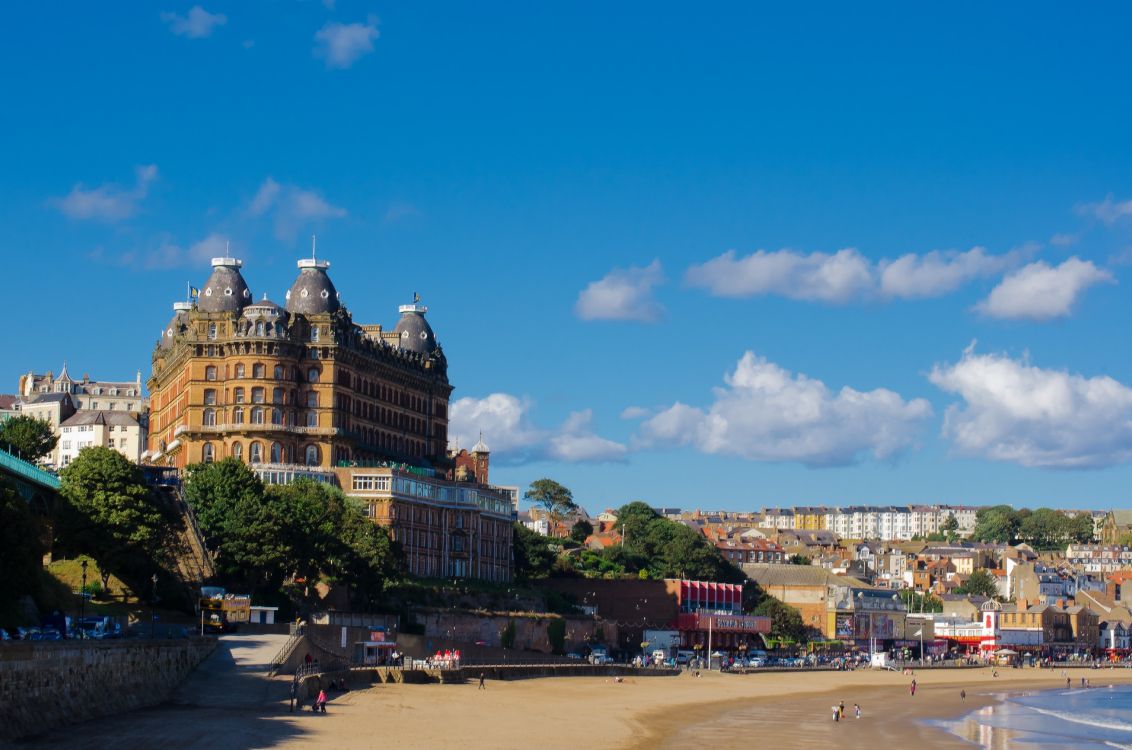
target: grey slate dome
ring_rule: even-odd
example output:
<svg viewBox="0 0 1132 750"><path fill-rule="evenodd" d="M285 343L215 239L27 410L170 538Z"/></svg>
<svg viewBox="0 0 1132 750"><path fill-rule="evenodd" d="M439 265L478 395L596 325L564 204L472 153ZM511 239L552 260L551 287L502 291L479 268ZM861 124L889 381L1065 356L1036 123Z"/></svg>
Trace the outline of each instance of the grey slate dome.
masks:
<svg viewBox="0 0 1132 750"><path fill-rule="evenodd" d="M159 343L162 348L167 348L171 346L175 336L179 334L188 324L188 312L192 307L191 303L185 302L178 302L173 304L174 314L169 323L163 331Z"/></svg>
<svg viewBox="0 0 1132 750"><path fill-rule="evenodd" d="M323 313L333 313L341 308L338 293L326 272L330 262L311 259L297 261L301 272L286 295L285 308L287 312L307 315Z"/></svg>
<svg viewBox="0 0 1132 750"><path fill-rule="evenodd" d="M240 272L242 261L226 257L212 259L213 271L203 287L197 300L197 306L200 311L210 313L238 311L251 302L252 296Z"/></svg>
<svg viewBox="0 0 1132 750"><path fill-rule="evenodd" d="M424 316L428 308L416 302L412 304L399 306L401 317L393 331L398 335L397 346L403 349L423 354L428 354L434 351L437 347L434 333Z"/></svg>

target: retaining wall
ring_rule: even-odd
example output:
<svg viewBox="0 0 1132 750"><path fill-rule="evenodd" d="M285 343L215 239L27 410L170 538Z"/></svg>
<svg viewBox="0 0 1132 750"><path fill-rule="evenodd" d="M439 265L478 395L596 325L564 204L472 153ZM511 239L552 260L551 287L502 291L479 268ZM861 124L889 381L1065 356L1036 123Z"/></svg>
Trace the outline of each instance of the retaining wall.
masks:
<svg viewBox="0 0 1132 750"><path fill-rule="evenodd" d="M167 699L173 690L215 649L217 641L211 637L172 641L38 642L0 644L0 716L0 741L15 739L51 730L63 725L158 704Z"/></svg>

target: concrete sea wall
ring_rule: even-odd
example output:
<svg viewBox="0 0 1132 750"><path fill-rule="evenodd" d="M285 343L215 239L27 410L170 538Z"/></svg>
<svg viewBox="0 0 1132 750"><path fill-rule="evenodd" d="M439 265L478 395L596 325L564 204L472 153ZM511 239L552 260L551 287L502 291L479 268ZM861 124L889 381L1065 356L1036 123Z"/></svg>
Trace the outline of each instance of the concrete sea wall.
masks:
<svg viewBox="0 0 1132 750"><path fill-rule="evenodd" d="M44 732L64 725L161 703L217 645L213 638L195 638L186 640L166 641L45 642L7 643L0 645L0 717L0 741L11 740Z"/></svg>

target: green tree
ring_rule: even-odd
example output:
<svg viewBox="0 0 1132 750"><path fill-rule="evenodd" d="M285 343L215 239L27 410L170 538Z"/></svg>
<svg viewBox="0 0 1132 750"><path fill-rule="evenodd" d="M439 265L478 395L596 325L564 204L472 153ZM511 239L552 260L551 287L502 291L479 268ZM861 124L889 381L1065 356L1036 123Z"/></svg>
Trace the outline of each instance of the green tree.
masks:
<svg viewBox="0 0 1132 750"><path fill-rule="evenodd" d="M0 479L0 572L0 620L5 624L16 621L17 602L24 596L36 593L41 574L44 549L42 541L43 530L39 521L12 484L4 479Z"/></svg>
<svg viewBox="0 0 1132 750"><path fill-rule="evenodd" d="M58 439L49 423L31 416L22 414L11 417L0 424L0 447L19 456L25 460L34 463L50 454L56 446Z"/></svg>
<svg viewBox="0 0 1132 750"><path fill-rule="evenodd" d="M979 569L974 571L965 583L956 589L956 593L971 595L979 595L989 597L994 597L998 595L997 583L995 577L985 569Z"/></svg>
<svg viewBox="0 0 1132 750"><path fill-rule="evenodd" d="M588 521L584 519L579 519L572 527L570 533L570 538L574 541L580 544L584 543L587 538L594 533L593 525Z"/></svg>
<svg viewBox="0 0 1132 750"><path fill-rule="evenodd" d="M956 532L959 527L959 523L954 513L949 513L948 516L940 527L941 531L946 532Z"/></svg>
<svg viewBox="0 0 1132 750"><path fill-rule="evenodd" d="M117 451L102 447L89 447L82 450L76 459L62 471L60 495L64 501L61 533L67 537L69 545L94 556L107 576L112 573L122 579L136 591L149 591L147 579L163 566L173 521L152 496L138 468Z"/></svg>
<svg viewBox="0 0 1132 750"><path fill-rule="evenodd" d="M513 550L516 578L520 580L527 580L546 577L550 574L555 562L556 555L550 548L550 539L528 528L517 521L513 526Z"/></svg>
<svg viewBox="0 0 1132 750"><path fill-rule="evenodd" d="M805 642L807 634L807 629L800 613L797 609L771 596L766 596L763 600L754 610L755 615L771 617L771 636L777 639L782 639L797 642Z"/></svg>
<svg viewBox="0 0 1132 750"><path fill-rule="evenodd" d="M1006 543L1011 544L1016 543L1021 522L1020 514L1008 505L999 505L981 508L976 515L976 525L971 537L977 541Z"/></svg>
<svg viewBox="0 0 1132 750"><path fill-rule="evenodd" d="M1080 513L1067 519L1066 530L1067 537L1069 542L1086 544L1095 541L1095 530L1092 516L1088 513Z"/></svg>
<svg viewBox="0 0 1132 750"><path fill-rule="evenodd" d="M516 636L516 626L514 620L510 620L501 633L500 638L501 647L505 649L510 649L514 647Z"/></svg>
<svg viewBox="0 0 1132 750"><path fill-rule="evenodd" d="M533 481L523 496L527 501L544 509L552 524L552 535L555 527L561 525L565 518L577 511L578 507L574 501L570 490L557 482L547 478Z"/></svg>
<svg viewBox="0 0 1132 750"><path fill-rule="evenodd" d="M902 589L899 593L900 598L905 604L909 612L943 612L943 604L940 599L928 593L923 593L917 592L911 589Z"/></svg>
<svg viewBox="0 0 1132 750"><path fill-rule="evenodd" d="M623 545L629 554L625 560L636 565L626 565L626 573L646 571L651 578L684 578L723 582L741 583L747 578L739 569L728 561L698 531L660 516L643 502L635 501L617 510L618 520L615 526L622 534Z"/></svg>
<svg viewBox="0 0 1132 750"><path fill-rule="evenodd" d="M807 566L812 564L812 560L810 557L800 554L791 554L788 559L788 563L794 565Z"/></svg>

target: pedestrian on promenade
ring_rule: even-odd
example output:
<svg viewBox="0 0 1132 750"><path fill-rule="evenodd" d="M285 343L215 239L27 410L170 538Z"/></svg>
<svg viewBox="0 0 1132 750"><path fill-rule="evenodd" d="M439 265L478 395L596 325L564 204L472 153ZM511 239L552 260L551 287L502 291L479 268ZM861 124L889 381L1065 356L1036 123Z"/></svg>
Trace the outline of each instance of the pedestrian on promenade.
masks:
<svg viewBox="0 0 1132 750"><path fill-rule="evenodd" d="M915 679L913 679L910 685L910 695L914 697L914 696L916 692L917 684Z"/></svg>
<svg viewBox="0 0 1132 750"><path fill-rule="evenodd" d="M329 701L325 690L321 688L316 700L314 708L315 712L326 713L326 703Z"/></svg>
<svg viewBox="0 0 1132 750"><path fill-rule="evenodd" d="M482 670L479 674L479 681L478 690L485 690L485 674Z"/></svg>

